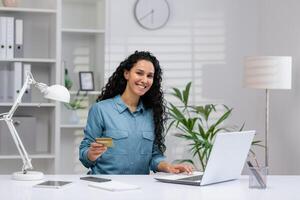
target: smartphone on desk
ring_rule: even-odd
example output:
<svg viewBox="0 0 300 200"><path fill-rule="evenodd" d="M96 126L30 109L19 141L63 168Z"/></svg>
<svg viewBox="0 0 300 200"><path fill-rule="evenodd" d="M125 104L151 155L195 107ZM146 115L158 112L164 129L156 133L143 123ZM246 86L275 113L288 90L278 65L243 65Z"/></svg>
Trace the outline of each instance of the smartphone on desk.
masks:
<svg viewBox="0 0 300 200"><path fill-rule="evenodd" d="M98 183L111 181L111 179L103 178L92 176L86 176L84 177L80 177L81 180L89 181L94 182L98 182Z"/></svg>
<svg viewBox="0 0 300 200"><path fill-rule="evenodd" d="M33 187L38 188L54 188L58 189L63 187L72 183L73 182L67 181L45 181L43 182L42 182L33 186Z"/></svg>

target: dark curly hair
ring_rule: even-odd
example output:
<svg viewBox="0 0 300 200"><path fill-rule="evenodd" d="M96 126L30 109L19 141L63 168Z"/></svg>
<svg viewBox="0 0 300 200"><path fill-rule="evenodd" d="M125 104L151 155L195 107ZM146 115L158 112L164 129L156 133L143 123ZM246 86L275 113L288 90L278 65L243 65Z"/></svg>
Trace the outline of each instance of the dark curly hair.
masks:
<svg viewBox="0 0 300 200"><path fill-rule="evenodd" d="M159 150L164 153L166 149L164 142L164 134L163 136L164 128L164 124L166 119L165 104L161 85L162 79L162 71L158 60L150 52L144 51L136 51L124 60L120 64L112 75L108 80L107 84L102 88L101 93L98 97L97 102L107 99L111 98L117 95L122 95L125 90L127 82L124 76L124 71L127 70L129 71L133 66L136 63L141 60L145 60L150 61L153 65L155 70L154 74L153 83L151 87L141 98L142 101L146 109L150 108L153 112L153 119L155 127L155 142L158 146Z"/></svg>

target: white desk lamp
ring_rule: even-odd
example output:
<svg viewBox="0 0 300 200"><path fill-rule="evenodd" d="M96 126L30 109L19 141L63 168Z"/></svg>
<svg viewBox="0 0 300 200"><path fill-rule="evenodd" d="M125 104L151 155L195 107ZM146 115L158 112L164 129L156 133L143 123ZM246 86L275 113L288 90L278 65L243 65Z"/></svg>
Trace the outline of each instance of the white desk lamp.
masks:
<svg viewBox="0 0 300 200"><path fill-rule="evenodd" d="M22 172L14 172L12 178L16 180L41 180L44 176L42 172L32 171L28 171L28 169L33 169L31 162L31 160L28 155L27 151L25 149L21 140L13 123L12 117L14 114L17 108L21 102L23 96L27 88L33 85L41 91L45 98L69 103L70 99L70 95L68 90L64 86L58 85L53 85L49 87L43 83L36 82L30 72L28 72L25 81L19 94L13 105L8 113L4 113L0 114L0 121L5 121L16 145L23 162Z"/></svg>
<svg viewBox="0 0 300 200"><path fill-rule="evenodd" d="M291 84L292 58L287 56L255 56L251 57L245 57L245 63L244 83L245 87L259 89L265 89L266 93L266 105L265 110L266 108L265 117L265 164L267 168L269 166L268 149L268 143L269 121L269 89L291 89Z"/></svg>

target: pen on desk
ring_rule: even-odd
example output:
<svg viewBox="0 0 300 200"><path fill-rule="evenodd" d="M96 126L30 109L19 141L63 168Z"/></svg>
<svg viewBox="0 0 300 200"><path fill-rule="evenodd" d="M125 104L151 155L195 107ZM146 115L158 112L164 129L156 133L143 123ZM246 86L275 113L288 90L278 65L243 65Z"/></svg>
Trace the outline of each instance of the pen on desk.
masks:
<svg viewBox="0 0 300 200"><path fill-rule="evenodd" d="M250 161L247 161L247 163L249 167L250 171L254 176L260 185L264 188L266 187L266 184L263 179L260 173L255 169Z"/></svg>

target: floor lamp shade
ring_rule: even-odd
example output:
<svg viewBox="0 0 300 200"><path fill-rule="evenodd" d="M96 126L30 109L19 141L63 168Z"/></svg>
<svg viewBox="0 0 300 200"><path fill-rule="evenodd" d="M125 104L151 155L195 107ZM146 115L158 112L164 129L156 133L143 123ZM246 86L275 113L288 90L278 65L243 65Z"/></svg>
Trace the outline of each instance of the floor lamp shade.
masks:
<svg viewBox="0 0 300 200"><path fill-rule="evenodd" d="M244 77L244 86L248 88L265 89L291 89L291 76L292 62L292 58L287 56L254 56L252 57L246 57L244 65L245 65Z"/></svg>

